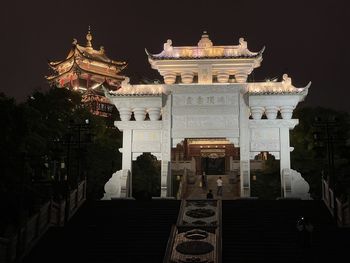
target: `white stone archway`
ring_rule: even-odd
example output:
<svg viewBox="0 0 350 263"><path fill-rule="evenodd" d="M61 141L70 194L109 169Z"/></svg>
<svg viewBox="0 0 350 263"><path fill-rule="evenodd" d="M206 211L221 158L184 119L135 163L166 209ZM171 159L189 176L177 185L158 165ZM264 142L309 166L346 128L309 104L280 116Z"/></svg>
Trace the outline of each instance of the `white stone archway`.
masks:
<svg viewBox="0 0 350 263"><path fill-rule="evenodd" d="M276 158L280 160L281 173L290 169L290 152L289 131L298 124L298 119L292 119L293 110L302 99L307 95L310 84L304 88L297 88L292 85L291 80L287 75L283 75L282 81L247 82L247 78L254 68L259 67L262 60L263 49L259 52L252 52L248 50L246 41L242 40L239 45L225 46L214 46L206 33L196 47L173 47L171 41L166 43L164 51L155 55L147 53L151 66L163 76L165 84L131 85L127 80L122 83L122 87L115 92L105 90L105 94L120 112L121 121L115 121L116 127L123 132L123 146L121 150L123 157L122 169L132 173L132 161L140 152L150 152L158 157L161 162L161 197L169 197L171 186L171 148L186 138L227 138L240 148L240 159L241 197L250 197L250 161L257 152L266 151L273 153ZM177 76L181 76L181 83L175 83ZM132 113L135 117L135 121L130 120ZM193 83L194 79L198 79L198 83ZM147 112L150 118L145 120ZM279 112L281 117L277 117Z"/></svg>

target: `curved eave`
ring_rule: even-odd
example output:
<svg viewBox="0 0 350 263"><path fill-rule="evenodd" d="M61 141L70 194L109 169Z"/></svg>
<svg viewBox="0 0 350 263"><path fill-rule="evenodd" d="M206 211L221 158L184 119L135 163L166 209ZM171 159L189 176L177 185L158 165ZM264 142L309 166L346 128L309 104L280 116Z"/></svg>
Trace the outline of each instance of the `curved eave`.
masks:
<svg viewBox="0 0 350 263"><path fill-rule="evenodd" d="M121 76L117 76L105 75L100 73L87 70L82 68L77 64L75 60L74 61L71 67L66 71L56 76L50 76L46 77L47 80L51 82L65 75L72 72L72 70L76 70L76 69L80 70L85 73L88 73L92 75L97 75L105 78L109 78L121 81L125 80L123 79L125 78Z"/></svg>
<svg viewBox="0 0 350 263"><path fill-rule="evenodd" d="M112 97L142 97L140 96L147 97L157 97L162 96L162 93L152 94L147 93L133 94L125 94L119 93L121 94L115 93L110 93L108 94Z"/></svg>
<svg viewBox="0 0 350 263"><path fill-rule="evenodd" d="M76 45L76 50L78 50L79 54L83 57L89 60L98 62L110 65L122 67L124 67L120 69L120 70L124 69L127 65L127 62L121 61L115 61L110 59L106 59L109 61L102 60L104 59L99 59L96 57L90 57L84 54L83 50L82 52Z"/></svg>
<svg viewBox="0 0 350 263"><path fill-rule="evenodd" d="M276 92L271 91L261 92L248 92L249 95L255 95L259 96L264 95L301 95L303 100L307 95L312 82L310 80L309 83L303 88L295 88L295 90L294 91Z"/></svg>
<svg viewBox="0 0 350 263"><path fill-rule="evenodd" d="M56 62L48 62L48 64L52 69L56 70L57 67L63 63L68 61L77 56L77 54L81 55L81 56L89 61L99 62L100 63L107 65L108 67L112 66L116 66L119 71L119 72L123 70L127 67L127 62L122 62L110 60L109 62L102 59L97 59L94 57L90 57L85 55L77 46L78 45L74 45L70 52L71 55L69 56L64 60Z"/></svg>
<svg viewBox="0 0 350 263"><path fill-rule="evenodd" d="M68 55L66 59L62 60L63 61L51 62L49 60L48 64L52 69L56 69L57 66L61 65L61 64L70 60L75 56L76 45L73 45L72 49L70 50L69 54L70 54L72 55Z"/></svg>
<svg viewBox="0 0 350 263"><path fill-rule="evenodd" d="M220 59L254 59L261 58L263 53L265 49L265 45L260 51L255 54L251 55L247 55L227 56L211 56L191 57L168 57L160 56L160 54L153 54L151 53L146 49L145 48L145 52L150 60L154 61L159 60L163 61L166 60L196 60L201 59L199 60L205 59L209 60Z"/></svg>
<svg viewBox="0 0 350 263"><path fill-rule="evenodd" d="M259 96L266 95L303 95L304 91L293 91L279 92L268 91L264 92L248 92L249 95L255 95Z"/></svg>

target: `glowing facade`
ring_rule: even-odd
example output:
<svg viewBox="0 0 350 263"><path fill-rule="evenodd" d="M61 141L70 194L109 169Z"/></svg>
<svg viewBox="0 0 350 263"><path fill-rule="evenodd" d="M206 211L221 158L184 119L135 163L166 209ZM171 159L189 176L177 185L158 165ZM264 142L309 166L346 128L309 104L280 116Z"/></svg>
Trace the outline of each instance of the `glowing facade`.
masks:
<svg viewBox="0 0 350 263"><path fill-rule="evenodd" d="M163 76L165 84L130 85L127 78L118 91L105 91L107 97L112 101L119 111L121 120L114 123L123 132L122 169L115 173L105 187L105 199L131 195L132 161L145 152L150 152L161 161L161 197L170 196L171 182L171 149L187 139L224 139L239 148L239 166L241 190L241 197L250 197L250 161L261 152L269 152L280 160L281 182L284 197L298 196L307 199L308 185L297 172L290 169L290 153L293 149L289 142L289 131L298 124L298 119L292 119L292 113L297 104L305 98L310 84L303 88L297 88L293 86L290 78L285 74L282 81L260 82L246 82L250 73L261 64L263 49L259 52L251 52L245 40L240 37L238 45L224 46L214 46L208 35L205 31L197 46L174 47L171 40L166 41L162 52L158 54L151 54L146 50L150 64Z"/></svg>
<svg viewBox="0 0 350 263"><path fill-rule="evenodd" d="M92 35L89 29L86 39L87 41L86 46L79 45L76 39L73 40L72 47L65 60L54 62L49 62L49 66L53 72L52 75L45 77L51 84L61 88L67 88L83 93L83 102L88 105L92 113L99 115L106 116L110 113L113 107L108 100L104 96L103 92L100 87L103 82L105 86L112 90L114 90L120 87L120 83L124 80L124 77L118 74L126 67L126 62L121 62L112 60L107 57L105 49L101 46L99 50L94 50L92 43Z"/></svg>

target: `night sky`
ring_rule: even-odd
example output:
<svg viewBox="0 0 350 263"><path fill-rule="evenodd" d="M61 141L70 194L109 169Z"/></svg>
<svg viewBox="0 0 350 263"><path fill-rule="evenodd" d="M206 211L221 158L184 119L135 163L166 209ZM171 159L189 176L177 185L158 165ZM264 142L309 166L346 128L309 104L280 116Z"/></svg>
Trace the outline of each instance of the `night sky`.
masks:
<svg viewBox="0 0 350 263"><path fill-rule="evenodd" d="M221 1L179 1L130 1L12 1L2 4L0 18L1 41L1 70L2 82L0 90L10 96L14 96L18 101L22 101L35 89L48 89L44 76L48 74L47 60L60 60L66 57L70 49L73 38L77 38L79 43L85 45L85 37L89 24L92 29L94 47L104 46L108 55L111 59L128 61L129 65L125 74L131 77L131 81L144 77L152 80L161 78L156 71L151 69L144 51L146 47L151 53L159 53L167 39L172 39L174 46L189 45L196 45L200 38L203 30L207 30L214 45L227 45L238 44L239 36L245 38L251 51L257 51L266 46L261 67L254 71L254 79L258 81L267 78L281 77L283 73L288 73L296 87L305 86L311 79L312 85L304 105L329 107L350 112L349 57L349 21L350 11L347 1L261 1L241 1L237 0Z"/></svg>

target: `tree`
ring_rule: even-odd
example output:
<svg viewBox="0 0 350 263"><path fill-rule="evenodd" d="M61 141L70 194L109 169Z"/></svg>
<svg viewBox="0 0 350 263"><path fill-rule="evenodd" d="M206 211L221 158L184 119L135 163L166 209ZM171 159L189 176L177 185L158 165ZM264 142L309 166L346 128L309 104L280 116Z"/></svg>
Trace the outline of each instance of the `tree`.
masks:
<svg viewBox="0 0 350 263"><path fill-rule="evenodd" d="M132 180L133 188L133 196L137 199L148 199L154 196L160 196L160 161L157 160L155 156L154 156L149 153L145 153L140 156L137 159L133 164L132 171L133 176Z"/></svg>
<svg viewBox="0 0 350 263"><path fill-rule="evenodd" d="M350 128L349 123L349 113L343 112L319 107L317 108L300 108L295 110L294 113L295 118L299 119L299 123L291 133L291 144L294 148L291 154L291 158L292 168L300 172L310 185L310 191L314 198L320 198L321 194L321 179L322 175L328 176L328 171L327 152L326 145L317 143L314 137L315 132L325 132L315 125L317 118L337 120L337 129L332 130L332 135L340 139L337 143L334 143L334 151L335 173L341 173L343 177L348 178L350 165L349 146L345 141L348 140Z"/></svg>

